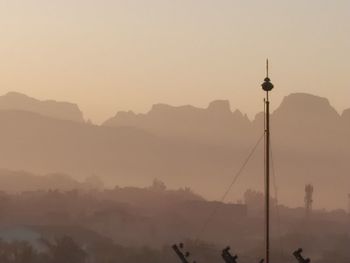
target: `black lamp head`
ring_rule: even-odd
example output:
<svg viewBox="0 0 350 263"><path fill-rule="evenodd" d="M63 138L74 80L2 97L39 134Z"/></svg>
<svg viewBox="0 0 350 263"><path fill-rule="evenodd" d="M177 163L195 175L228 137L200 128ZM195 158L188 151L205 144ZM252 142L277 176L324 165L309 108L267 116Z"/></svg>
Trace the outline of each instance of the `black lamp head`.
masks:
<svg viewBox="0 0 350 263"><path fill-rule="evenodd" d="M273 85L268 77L267 76L264 80L263 84L261 85L264 91L268 91L267 92L272 90L274 87L274 85Z"/></svg>

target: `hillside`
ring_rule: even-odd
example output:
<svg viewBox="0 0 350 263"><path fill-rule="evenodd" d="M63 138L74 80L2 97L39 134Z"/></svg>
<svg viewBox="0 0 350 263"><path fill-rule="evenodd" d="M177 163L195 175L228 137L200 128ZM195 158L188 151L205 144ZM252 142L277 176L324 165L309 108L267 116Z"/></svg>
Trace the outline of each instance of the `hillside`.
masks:
<svg viewBox="0 0 350 263"><path fill-rule="evenodd" d="M198 109L192 106L176 107L165 105L154 106L150 113L139 116L131 113L120 122L118 113L116 118L100 126L57 119L27 111L9 110L0 110L0 146L0 167L7 169L22 170L43 174L48 173L65 173L73 175L80 180L94 174L102 177L108 185L126 185L143 186L155 178L159 178L172 187L189 186L200 194L210 199L218 199L262 133L263 117L259 113L254 121L250 121L242 114L237 111L231 112L228 102L218 101L213 103L206 109ZM284 99L282 103L272 115L272 139L273 161L276 174L280 202L292 205L299 205L303 203L304 187L305 183L313 183L318 197L315 207L346 207L350 181L348 175L350 168L350 143L348 139L350 124L347 110L341 116L336 112L326 99L306 94L292 94ZM238 200L247 188L262 189L263 154L262 143L227 200ZM332 179L336 173L337 181Z"/></svg>

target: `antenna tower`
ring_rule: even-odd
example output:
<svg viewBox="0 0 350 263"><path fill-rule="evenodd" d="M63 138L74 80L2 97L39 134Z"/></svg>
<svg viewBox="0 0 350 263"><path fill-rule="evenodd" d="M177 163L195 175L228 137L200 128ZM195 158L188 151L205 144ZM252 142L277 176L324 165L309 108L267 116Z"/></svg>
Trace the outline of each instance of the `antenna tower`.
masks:
<svg viewBox="0 0 350 263"><path fill-rule="evenodd" d="M308 218L310 215L312 211L313 195L313 189L314 191L313 185L309 184L305 186L305 200L304 198L305 203L305 207L306 217Z"/></svg>

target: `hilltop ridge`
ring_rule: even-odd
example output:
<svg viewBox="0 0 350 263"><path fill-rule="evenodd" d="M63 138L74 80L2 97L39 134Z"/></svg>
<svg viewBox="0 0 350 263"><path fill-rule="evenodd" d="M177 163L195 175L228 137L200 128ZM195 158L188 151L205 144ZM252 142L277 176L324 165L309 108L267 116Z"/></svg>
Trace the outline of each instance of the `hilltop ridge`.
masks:
<svg viewBox="0 0 350 263"><path fill-rule="evenodd" d="M47 100L43 101L33 98L21 93L15 92L10 92L0 97L0 110L19 110L31 112L54 118L73 121L78 122L84 122L83 114L77 105L72 103L64 102L60 102L52 100Z"/></svg>

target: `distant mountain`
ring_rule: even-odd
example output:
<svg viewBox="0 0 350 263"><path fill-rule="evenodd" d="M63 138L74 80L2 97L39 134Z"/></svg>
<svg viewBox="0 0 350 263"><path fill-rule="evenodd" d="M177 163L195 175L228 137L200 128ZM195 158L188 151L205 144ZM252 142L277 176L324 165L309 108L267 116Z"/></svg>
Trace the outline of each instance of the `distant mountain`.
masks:
<svg viewBox="0 0 350 263"><path fill-rule="evenodd" d="M350 108L345 110L344 110L341 116L341 120L344 125L347 126L348 129L350 129Z"/></svg>
<svg viewBox="0 0 350 263"><path fill-rule="evenodd" d="M123 112L99 126L57 119L27 111L9 110L0 110L0 167L17 170L24 170L42 174L59 172L74 175L79 179L94 174L103 177L107 184L142 186L147 185L155 178L159 178L172 188L188 186L203 196L212 199L219 198L230 182L249 152L263 132L263 116L260 112L252 122L239 111L232 112L227 101L214 101L205 110L190 106L174 107L162 104L155 105L149 113L138 115L131 112ZM349 138L350 122L348 110L340 116L325 98L300 93L287 96L271 117L273 167L276 175L280 201L290 205L303 205L304 185L312 182L315 187L315 207L345 207L349 190L350 152L350 142ZM263 186L263 152L261 143L229 197L229 201L235 200L241 197L247 188L261 190Z"/></svg>
<svg viewBox="0 0 350 263"><path fill-rule="evenodd" d="M185 139L186 140L208 144L234 144L241 143L243 138L251 131L251 124L247 116L242 114L239 110L232 112L228 101L222 100L212 101L207 109L202 109L191 106L186 106L174 107L163 104L155 104L147 114L136 114L131 111L127 112L119 112L112 118L103 123L104 126L117 127L127 126L142 129L160 136Z"/></svg>
<svg viewBox="0 0 350 263"><path fill-rule="evenodd" d="M320 154L332 149L335 150L343 147L348 140L344 137L344 126L342 123L341 117L333 107L332 107L327 99L308 94L299 93L297 94L292 94L284 98L281 104L272 115L271 126L272 124L272 131L278 144L285 145L289 147L298 148L302 147L302 151L315 151ZM350 121L349 123L344 125L350 126Z"/></svg>
<svg viewBox="0 0 350 263"><path fill-rule="evenodd" d="M281 104L273 114L272 118L277 125L283 126L287 130L293 129L293 132L302 131L314 134L316 133L323 132L326 127L332 127L332 129L337 129L340 122L340 116L334 108L332 107L327 99L308 94L298 93L296 94L292 94L284 98Z"/></svg>
<svg viewBox="0 0 350 263"><path fill-rule="evenodd" d="M155 104L147 114L136 114L132 112L118 112L115 117L109 119L102 125L112 127L132 127L144 130L162 137L174 138L212 145L241 147L245 146L257 138L262 131L264 119L263 113L257 114L255 119L251 121L238 110L231 112L229 101L214 101L205 109L196 108L192 106L186 106L174 107L162 104ZM341 117L337 112L330 104L327 99L309 94L301 93L295 93L284 98L281 104L276 111L272 113L271 119L272 131L277 138L281 136L280 144L288 138L291 146L295 146L300 142L311 143L310 139L319 141L314 141L315 145L310 145L311 148L317 149L326 142L330 148L345 135L338 135L350 127L350 110L345 110ZM337 137L333 142L329 140L332 137Z"/></svg>
<svg viewBox="0 0 350 263"><path fill-rule="evenodd" d="M303 195L303 184L312 182L326 188L337 185L337 181L333 181L332 175L336 175L339 182L343 180L350 182L347 178L350 167L345 159L350 158L350 142L347 137L350 129L350 110L345 110L341 116L337 112L330 104L327 99L304 93L296 93L285 97L279 107L272 114L271 119L273 152L277 172L282 174L280 180L293 180L293 184L300 186L299 194ZM152 107L151 111L146 114L135 114L131 112L120 112L114 117L106 121L103 125L114 127L135 127L166 138L182 140L232 149L232 163L237 161L236 157L251 147L257 139L263 132L263 124L264 118L263 113L257 114L255 119L251 121L237 110L232 113L228 101L215 101L206 109L200 109L190 106L175 107L159 104ZM292 201L295 190L281 192L282 199ZM341 186L344 190L343 198L346 199L346 187ZM257 168L249 172L258 173ZM325 192L331 189L318 189ZM261 165L257 163L253 165Z"/></svg>
<svg viewBox="0 0 350 263"><path fill-rule="evenodd" d="M147 132L132 127L111 128L55 119L32 113L21 111L0 111L0 124L2 128L0 134L0 167L11 169L29 171L42 174L44 173L61 172L74 175L80 178L95 174L107 177L114 183L119 182L125 185L143 185L147 184L156 177L167 178L169 183L181 182L181 178L186 178L187 173L183 170L191 170L194 174L202 176L205 170L210 171L211 167L210 160L215 154L207 150L208 146L198 146L192 143L176 142L160 138ZM209 164L201 166L202 161ZM181 185L186 185L186 181ZM198 158L197 162L194 158Z"/></svg>
<svg viewBox="0 0 350 263"><path fill-rule="evenodd" d="M83 114L80 110L77 105L71 103L65 102L59 102L51 100L42 101L35 99L23 94L15 92L11 92L4 95L0 97L0 110L19 110L37 113L42 115L64 120L68 120L78 122L84 122Z"/></svg>

